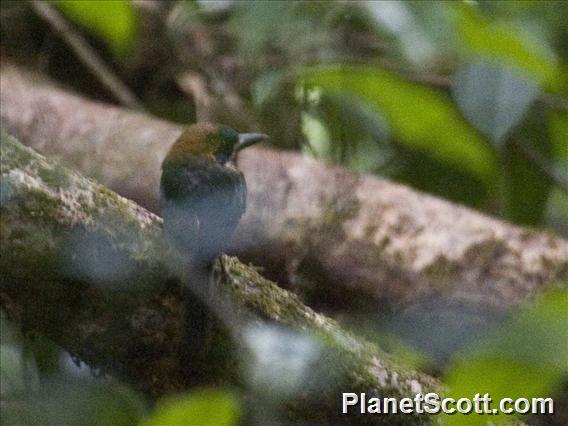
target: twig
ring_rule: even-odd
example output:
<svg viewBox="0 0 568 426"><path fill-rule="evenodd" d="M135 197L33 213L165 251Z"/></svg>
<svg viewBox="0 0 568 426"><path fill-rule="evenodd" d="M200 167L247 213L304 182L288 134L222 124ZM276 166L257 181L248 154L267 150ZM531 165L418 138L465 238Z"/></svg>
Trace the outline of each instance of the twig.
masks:
<svg viewBox="0 0 568 426"><path fill-rule="evenodd" d="M562 175L549 165L545 158L529 144L519 138L510 138L514 145L518 148L520 153L547 179L568 194L568 181L566 181Z"/></svg>
<svg viewBox="0 0 568 426"><path fill-rule="evenodd" d="M121 104L130 108L140 110L144 110L143 106L133 93L113 72L93 50L85 39L71 28L55 8L45 1L32 0L30 3L35 13L56 31L69 46L78 58L115 97Z"/></svg>

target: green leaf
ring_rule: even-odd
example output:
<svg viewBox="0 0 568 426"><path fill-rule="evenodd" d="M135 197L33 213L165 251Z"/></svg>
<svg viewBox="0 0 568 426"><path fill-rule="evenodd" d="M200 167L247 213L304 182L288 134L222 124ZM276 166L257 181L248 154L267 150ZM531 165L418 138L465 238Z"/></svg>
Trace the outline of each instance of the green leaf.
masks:
<svg viewBox="0 0 568 426"><path fill-rule="evenodd" d="M309 113L302 113L302 130L308 142L302 146L302 151L307 154L319 159L329 159L331 156L331 134L321 119Z"/></svg>
<svg viewBox="0 0 568 426"><path fill-rule="evenodd" d="M517 147L508 144L503 155L504 200L504 218L509 221L521 225L538 226L542 220L552 186L550 183L539 171L535 170L535 166L527 161L525 157L519 152ZM519 143L530 143L527 141L523 141Z"/></svg>
<svg viewBox="0 0 568 426"><path fill-rule="evenodd" d="M490 23L478 12L475 7L462 2L454 7L454 20L457 32L457 40L462 42L463 54L469 57L481 57L489 58L514 67L527 75L548 86L556 86L559 82L559 72L554 58L544 54L544 49L529 45L513 28L502 24Z"/></svg>
<svg viewBox="0 0 568 426"><path fill-rule="evenodd" d="M564 161L568 161L568 113L556 111L550 115L550 129L555 158L560 162Z"/></svg>
<svg viewBox="0 0 568 426"><path fill-rule="evenodd" d="M67 17L78 25L82 26L107 42L112 49L114 54L118 56L123 56L129 52L134 43L138 28L138 17L130 0L91 0L87 1L79 0L51 0L63 13Z"/></svg>
<svg viewBox="0 0 568 426"><path fill-rule="evenodd" d="M34 359L29 357L26 357L21 348L11 344L1 344L0 349L0 396L4 399L14 398L16 396L35 391L39 386L39 376Z"/></svg>
<svg viewBox="0 0 568 426"><path fill-rule="evenodd" d="M497 64L484 61L477 61L461 67L455 75L453 87L453 97L467 119L493 142L498 148L502 147L505 137L514 126L518 125L539 93L538 87L534 82L518 76Z"/></svg>
<svg viewBox="0 0 568 426"><path fill-rule="evenodd" d="M494 189L491 185L470 173L465 168L441 163L430 155L422 152L415 152L408 150L402 150L398 147L394 163L393 172L389 174L391 178L424 192L428 192L453 201L480 209L487 208L490 194Z"/></svg>
<svg viewBox="0 0 568 426"><path fill-rule="evenodd" d="M548 202L546 213L546 223L548 228L558 235L567 236L568 234L568 196L562 189L553 188L551 191ZM564 165L564 169L568 171L568 161Z"/></svg>
<svg viewBox="0 0 568 426"><path fill-rule="evenodd" d="M125 426L137 424L141 418L145 408L141 398L131 390L121 385L109 381L105 383L90 381L69 380L69 377L59 377L51 379L44 379L40 389L26 395L3 408L2 417L3 424L18 425L40 424L45 425L72 425L101 426L108 425Z"/></svg>
<svg viewBox="0 0 568 426"><path fill-rule="evenodd" d="M568 292L564 289L547 294L531 306L518 313L497 333L475 347L456 361L446 378L446 382L451 390L450 396L455 398L466 397L470 398L477 393L482 395L488 393L493 401L492 409L500 398L514 398L550 397L559 390L564 377L568 372ZM448 424L462 424L466 420L472 424L484 424L488 421L506 420L507 416L469 416L465 418L460 415L445 417Z"/></svg>
<svg viewBox="0 0 568 426"><path fill-rule="evenodd" d="M282 71L272 71L261 74L253 83L251 92L254 106L258 109L262 109L270 101L277 97L279 93L284 80L286 76Z"/></svg>
<svg viewBox="0 0 568 426"><path fill-rule="evenodd" d="M300 75L304 84L309 88L318 89L332 93L345 93L362 98L385 116L389 123L393 135L398 142L413 150L425 152L434 159L470 173L487 183L491 182L496 172L495 156L490 147L463 119L450 100L443 92L404 80L395 74L379 68L351 66L331 66L327 67L316 67L305 69Z"/></svg>
<svg viewBox="0 0 568 426"><path fill-rule="evenodd" d="M144 426L161 426L165 425L172 426L199 425L222 426L237 425L240 415L240 408L238 399L234 394L226 391L210 389L191 393L179 398L174 398L159 402L154 412L141 424Z"/></svg>
<svg viewBox="0 0 568 426"><path fill-rule="evenodd" d="M303 113L302 127L307 140L309 151L313 156L340 164L360 172L376 172L385 167L393 155L392 148L388 143L389 137L389 131L388 124L385 119L373 109L358 99L351 99L346 96L336 96L328 94L322 94L318 100L317 106L312 113Z"/></svg>
<svg viewBox="0 0 568 426"><path fill-rule="evenodd" d="M517 143L506 143L502 152L501 158L503 166L503 172L504 218L514 223L533 226L539 225L542 221L552 186L551 182L540 172L536 165L529 161L521 150L530 150L547 162L551 170L555 165L551 157L553 148L549 135L548 122L546 113L540 108L535 107L527 117L523 126L514 133L510 142L514 141Z"/></svg>

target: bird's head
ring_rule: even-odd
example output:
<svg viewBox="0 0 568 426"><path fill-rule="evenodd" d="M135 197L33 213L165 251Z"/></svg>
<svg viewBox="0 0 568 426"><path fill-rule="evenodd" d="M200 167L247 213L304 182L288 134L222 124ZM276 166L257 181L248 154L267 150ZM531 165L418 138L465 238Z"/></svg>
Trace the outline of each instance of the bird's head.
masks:
<svg viewBox="0 0 568 426"><path fill-rule="evenodd" d="M185 128L168 153L167 159L174 159L182 161L187 158L191 158L195 156L202 156L207 157L221 164L224 164L234 159L239 151L249 146L267 139L266 135L258 133L239 133L227 126L208 123L198 123Z"/></svg>

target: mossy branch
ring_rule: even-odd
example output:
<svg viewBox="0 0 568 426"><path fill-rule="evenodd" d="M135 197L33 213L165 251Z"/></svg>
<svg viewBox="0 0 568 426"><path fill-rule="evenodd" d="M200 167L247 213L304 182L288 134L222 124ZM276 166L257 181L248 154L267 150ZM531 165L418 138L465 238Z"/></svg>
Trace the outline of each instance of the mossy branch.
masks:
<svg viewBox="0 0 568 426"><path fill-rule="evenodd" d="M291 282L311 306L324 306L331 312L358 308L358 312L390 314L392 322L412 331L419 322L427 332L449 337L443 342L444 350L450 353L506 316L512 308L528 301L568 278L568 241L544 232L520 228L456 205L373 176L363 175L305 158L299 154L252 147L239 158L239 167L246 175L248 191L247 210L233 239L232 253L266 268L264 274L284 285ZM95 178L114 191L153 211L158 211L160 164L165 154L180 132L179 126L141 114L95 102L70 93L15 66L2 64L0 122L25 144L62 161L87 176Z"/></svg>
<svg viewBox="0 0 568 426"><path fill-rule="evenodd" d="M160 218L103 186L49 160L2 132L1 141L1 267L3 274L0 290L1 307L11 319L21 324L25 331L44 335L88 364L125 380L153 398L184 390L194 382L195 360L188 356L183 320L184 292L168 259ZM270 322L305 332L326 344L321 361L325 374L332 378L304 390L302 398L291 402L296 418L309 418L310 408L304 402L317 400L319 420L335 418L340 411L338 396L341 391L359 391L393 397L410 396L417 392L441 392L441 385L434 379L401 366L373 345L345 332L333 321L303 305L296 296L278 287L235 258L224 257L225 273L219 287L254 322ZM211 352L200 365L204 381L238 384L235 362L237 352L232 340L218 332ZM419 422L417 417L409 417L402 422Z"/></svg>

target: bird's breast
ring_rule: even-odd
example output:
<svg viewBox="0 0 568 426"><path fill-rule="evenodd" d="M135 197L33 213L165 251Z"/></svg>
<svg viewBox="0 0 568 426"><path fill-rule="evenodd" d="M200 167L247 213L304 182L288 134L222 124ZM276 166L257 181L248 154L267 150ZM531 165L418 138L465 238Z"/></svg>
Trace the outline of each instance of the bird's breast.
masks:
<svg viewBox="0 0 568 426"><path fill-rule="evenodd" d="M161 181L161 202L165 228L170 239L174 241L175 245L209 260L220 254L233 232L246 208L246 185L242 173L231 163L222 164L206 159L197 158L183 164L164 162Z"/></svg>

